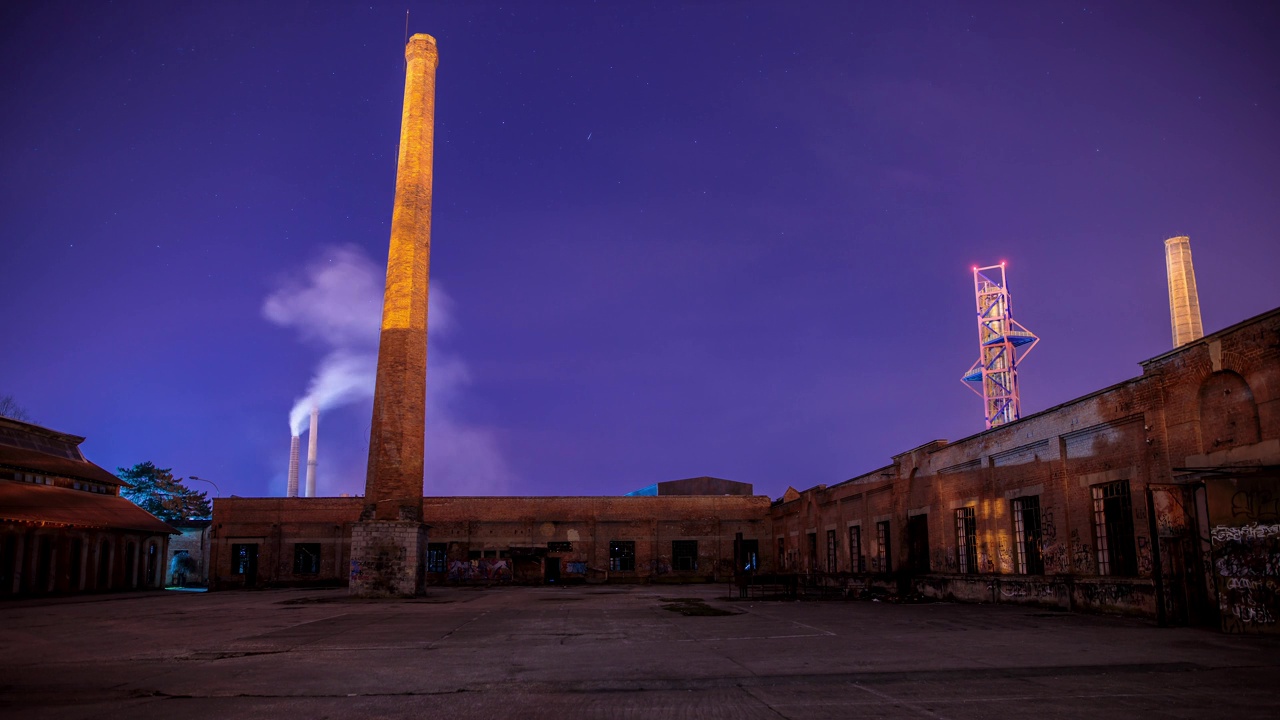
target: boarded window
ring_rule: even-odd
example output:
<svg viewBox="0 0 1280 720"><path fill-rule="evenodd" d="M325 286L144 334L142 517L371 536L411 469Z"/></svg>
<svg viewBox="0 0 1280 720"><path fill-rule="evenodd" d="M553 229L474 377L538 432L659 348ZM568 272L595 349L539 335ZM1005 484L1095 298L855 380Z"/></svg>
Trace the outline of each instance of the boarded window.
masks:
<svg viewBox="0 0 1280 720"><path fill-rule="evenodd" d="M619 572L633 572L635 569L635 541L620 541L614 540L610 542L610 571Z"/></svg>
<svg viewBox="0 0 1280 720"><path fill-rule="evenodd" d="M672 542L672 566L675 571L696 571L697 567L697 540L676 540Z"/></svg>
<svg viewBox="0 0 1280 720"><path fill-rule="evenodd" d="M294 575L309 575L318 574L320 570L321 547L319 543L294 543Z"/></svg>

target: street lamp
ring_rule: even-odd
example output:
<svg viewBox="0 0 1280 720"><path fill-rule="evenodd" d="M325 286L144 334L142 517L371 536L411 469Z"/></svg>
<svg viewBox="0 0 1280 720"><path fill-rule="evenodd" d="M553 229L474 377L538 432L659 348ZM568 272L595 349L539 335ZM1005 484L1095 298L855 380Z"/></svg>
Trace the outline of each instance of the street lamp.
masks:
<svg viewBox="0 0 1280 720"><path fill-rule="evenodd" d="M193 480L203 482L212 485L218 493L217 497L221 497L221 492L219 487L214 482L197 476L191 475L186 479Z"/></svg>

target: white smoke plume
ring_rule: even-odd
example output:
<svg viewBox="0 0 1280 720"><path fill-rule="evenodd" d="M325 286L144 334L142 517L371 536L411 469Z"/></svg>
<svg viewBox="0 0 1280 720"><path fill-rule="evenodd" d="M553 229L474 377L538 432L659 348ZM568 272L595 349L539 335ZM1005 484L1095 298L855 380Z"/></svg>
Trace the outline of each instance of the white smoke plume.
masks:
<svg viewBox="0 0 1280 720"><path fill-rule="evenodd" d="M307 266L302 276L288 279L264 301L262 312L268 321L296 331L302 340L319 344L328 351L319 363L306 392L295 403L288 416L292 434L299 435L307 429L311 407L323 410L373 399L385 273L354 246L326 248L320 260ZM461 424L450 411L471 381L469 368L461 359L441 349L441 339L453 328L453 302L436 281L430 288L428 317L431 342L427 388L425 467L428 492L435 494L495 494L508 491L511 475L491 432Z"/></svg>
<svg viewBox="0 0 1280 720"><path fill-rule="evenodd" d="M329 352L321 361L305 395L297 400L289 415L292 434L299 435L306 429L312 406L324 410L372 396L375 377L379 319L382 293L376 267L354 247L340 247L327 250L323 261L308 265L304 277L289 279L265 300L262 311L266 318L277 325L295 329L303 339L325 345Z"/></svg>

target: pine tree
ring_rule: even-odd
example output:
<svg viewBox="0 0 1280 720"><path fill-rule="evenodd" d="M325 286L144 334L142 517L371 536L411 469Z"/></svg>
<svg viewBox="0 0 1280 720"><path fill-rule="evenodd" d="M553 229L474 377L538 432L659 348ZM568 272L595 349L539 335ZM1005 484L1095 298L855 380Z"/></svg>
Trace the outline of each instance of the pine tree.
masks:
<svg viewBox="0 0 1280 720"><path fill-rule="evenodd" d="M158 468L149 460L129 468L118 468L118 476L133 487L122 489L122 495L161 520L168 522L178 522L190 519L208 519L211 515L211 506L206 493L195 491L183 485L181 478L174 479L170 468Z"/></svg>

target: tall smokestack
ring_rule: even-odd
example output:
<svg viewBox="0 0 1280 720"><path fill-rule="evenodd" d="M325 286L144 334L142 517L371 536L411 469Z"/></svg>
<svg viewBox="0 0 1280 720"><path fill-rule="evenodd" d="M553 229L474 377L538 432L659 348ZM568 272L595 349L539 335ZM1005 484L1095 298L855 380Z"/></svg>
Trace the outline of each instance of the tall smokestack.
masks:
<svg viewBox="0 0 1280 720"><path fill-rule="evenodd" d="M430 239L433 179L435 85L438 54L435 39L427 34L414 34L406 47L405 87L395 193L374 398L364 512L374 520L420 523L424 488L424 444Z"/></svg>
<svg viewBox="0 0 1280 720"><path fill-rule="evenodd" d="M1166 240L1166 262L1173 345L1176 348L1204 337L1203 332L1197 289L1192 261L1189 237L1179 236Z"/></svg>
<svg viewBox="0 0 1280 720"><path fill-rule="evenodd" d="M317 447L318 417L319 412L318 407L313 407L310 421L306 484L306 497L315 497L316 487Z"/></svg>
<svg viewBox="0 0 1280 720"><path fill-rule="evenodd" d="M300 441L299 436L295 435L291 437L289 466L288 470L287 493L287 497L297 497L299 485L299 463Z"/></svg>

